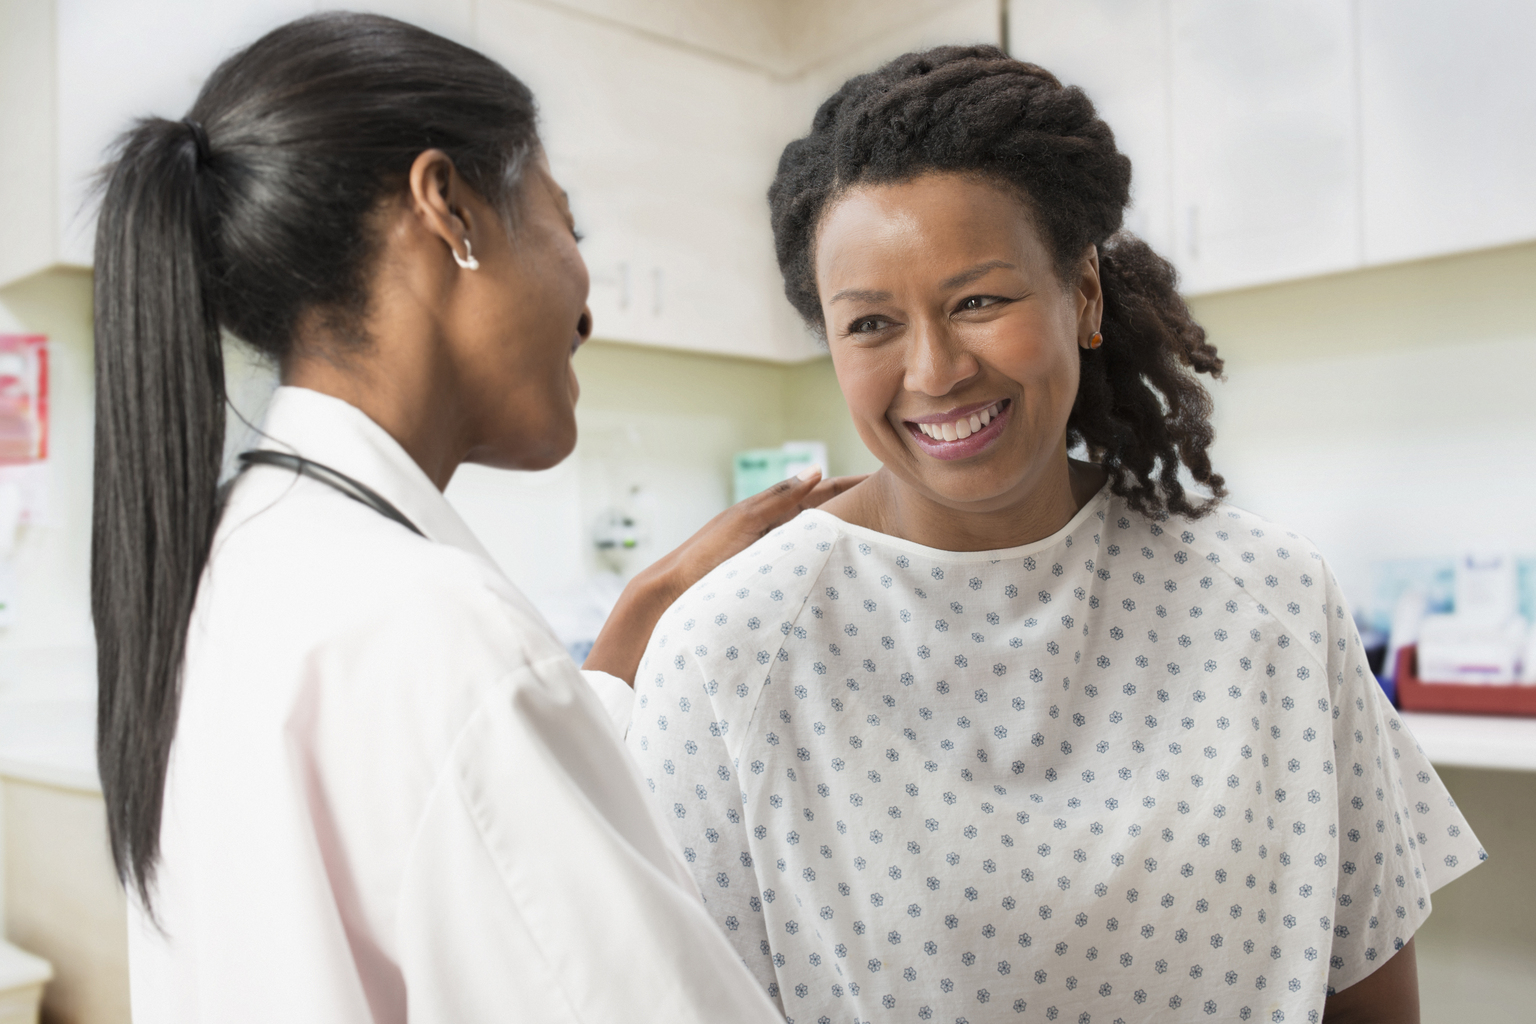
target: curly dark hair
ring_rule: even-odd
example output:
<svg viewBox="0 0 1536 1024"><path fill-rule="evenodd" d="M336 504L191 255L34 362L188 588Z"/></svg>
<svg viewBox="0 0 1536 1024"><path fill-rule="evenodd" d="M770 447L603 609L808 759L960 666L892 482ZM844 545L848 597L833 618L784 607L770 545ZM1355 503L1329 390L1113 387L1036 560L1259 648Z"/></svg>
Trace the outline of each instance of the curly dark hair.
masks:
<svg viewBox="0 0 1536 1024"><path fill-rule="evenodd" d="M993 46L947 46L901 56L876 71L851 78L817 110L810 134L786 146L768 194L777 254L788 299L812 328L826 335L812 261L817 227L832 201L854 186L902 182L933 171L978 174L1017 194L1044 233L1058 277L1071 280L1088 245L1097 246L1104 303L1101 348L1080 352L1081 380L1066 432L1069 446L1080 444L1108 471L1111 489L1142 514L1201 517L1227 492L1210 463L1212 401L1195 372L1220 376L1223 364L1177 291L1175 268L1140 239L1119 229L1130 194L1131 161L1116 150L1113 134L1082 89L1064 86L1046 69L1010 58ZM1214 498L1189 495L1179 479L1181 464Z"/></svg>

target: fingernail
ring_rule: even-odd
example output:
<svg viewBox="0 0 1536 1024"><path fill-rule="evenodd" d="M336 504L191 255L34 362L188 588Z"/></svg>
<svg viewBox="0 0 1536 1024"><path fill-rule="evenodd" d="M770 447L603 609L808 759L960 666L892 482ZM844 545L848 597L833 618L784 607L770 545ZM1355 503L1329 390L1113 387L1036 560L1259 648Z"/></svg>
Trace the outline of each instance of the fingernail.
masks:
<svg viewBox="0 0 1536 1024"><path fill-rule="evenodd" d="M797 474L797 479L801 481L809 480L814 476L819 475L821 471L818 467L810 467Z"/></svg>

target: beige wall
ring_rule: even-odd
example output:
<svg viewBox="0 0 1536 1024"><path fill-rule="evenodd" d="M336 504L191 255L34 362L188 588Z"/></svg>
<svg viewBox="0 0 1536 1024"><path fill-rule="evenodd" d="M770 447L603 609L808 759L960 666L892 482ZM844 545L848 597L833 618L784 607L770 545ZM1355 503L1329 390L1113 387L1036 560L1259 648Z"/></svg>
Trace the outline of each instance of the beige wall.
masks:
<svg viewBox="0 0 1536 1024"><path fill-rule="evenodd" d="M1226 383L1215 385L1217 438L1212 458L1231 486L1231 501L1307 535L1322 549L1354 604L1369 604L1371 563L1383 558L1455 556L1467 544L1496 543L1525 555L1536 554L1536 390L1536 246L1530 244L1205 297L1191 304L1228 363Z"/></svg>

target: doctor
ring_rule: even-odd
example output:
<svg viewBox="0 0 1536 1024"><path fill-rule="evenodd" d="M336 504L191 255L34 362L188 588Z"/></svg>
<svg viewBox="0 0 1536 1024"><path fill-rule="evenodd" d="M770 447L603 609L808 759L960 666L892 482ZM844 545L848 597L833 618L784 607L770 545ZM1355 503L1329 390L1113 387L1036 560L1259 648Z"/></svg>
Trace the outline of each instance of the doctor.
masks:
<svg viewBox="0 0 1536 1024"><path fill-rule="evenodd" d="M222 64L183 121L141 120L123 139L107 184L96 249L97 432L92 567L100 678L99 758L116 866L130 892L130 963L134 1018L157 1022L777 1021L777 1015L713 924L602 703L624 706L638 657L661 610L708 569L846 482L798 480L727 512L629 587L593 652L585 682L537 613L497 568L440 493L462 462L532 470L558 464L575 445L573 353L591 331L586 273L563 192L552 178L536 137L533 97L513 75L478 53L385 17L327 13L281 27ZM271 356L283 371L260 445L225 496L215 494L223 441L222 329Z"/></svg>

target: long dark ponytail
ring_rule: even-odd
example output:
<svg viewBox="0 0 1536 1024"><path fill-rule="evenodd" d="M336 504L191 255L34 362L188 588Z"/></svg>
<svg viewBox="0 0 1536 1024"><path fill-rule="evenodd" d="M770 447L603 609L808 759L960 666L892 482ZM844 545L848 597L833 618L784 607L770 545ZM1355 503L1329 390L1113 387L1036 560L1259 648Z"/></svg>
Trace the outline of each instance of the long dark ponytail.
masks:
<svg viewBox="0 0 1536 1024"><path fill-rule="evenodd" d="M521 171L538 145L533 97L521 82L487 57L413 26L378 16L332 13L302 19L275 30L222 64L206 83L185 120L143 119L121 139L108 170L97 233L95 278L96 426L92 560L92 608L98 647L98 758L114 859L120 878L150 906L167 766L179 708L180 676L190 616L217 522L217 488L224 432L223 330L280 362L290 350L300 317L318 313L340 339L366 345L367 280L377 243L369 217L388 196L403 190L411 162L425 149L442 148L474 190L509 215Z"/></svg>
<svg viewBox="0 0 1536 1024"><path fill-rule="evenodd" d="M1070 281L1089 245L1098 249L1105 306L1101 349L1082 352L1080 387L1066 428L1069 447L1081 443L1108 471L1112 490L1144 514L1203 515L1225 491L1224 480L1210 466L1211 400L1195 373L1220 374L1223 364L1177 291L1175 269L1142 241L1120 229L1130 194L1131 162L1116 149L1113 133L1081 89L1065 86L1044 68L1010 58L993 46L952 46L905 54L873 72L850 79L819 108L809 134L785 147L768 197L786 296L814 330L824 329L812 262L818 221L836 198L852 186L908 180L928 170L981 174L1020 195L1042 228L1059 276ZM1214 497L1191 495L1181 483L1181 467Z"/></svg>

